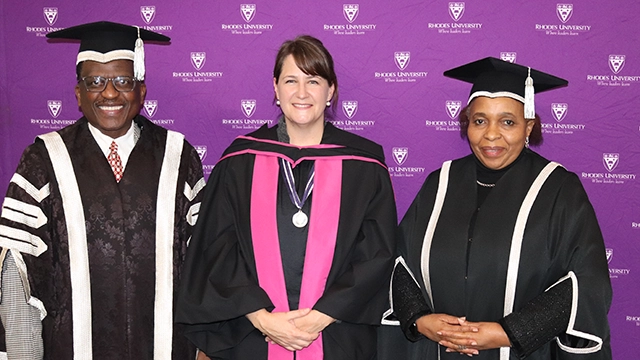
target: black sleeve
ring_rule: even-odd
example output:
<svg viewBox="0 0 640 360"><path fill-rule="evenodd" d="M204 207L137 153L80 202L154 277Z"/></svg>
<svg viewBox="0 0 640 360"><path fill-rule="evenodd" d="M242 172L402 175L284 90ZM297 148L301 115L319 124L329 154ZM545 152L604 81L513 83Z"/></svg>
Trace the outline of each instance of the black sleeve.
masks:
<svg viewBox="0 0 640 360"><path fill-rule="evenodd" d="M545 343L554 339L557 344L551 346L558 359L574 359L578 354L581 359L611 359L610 336L607 315L611 302L612 294L603 238L594 212L578 176L566 171L556 171L551 175L562 176L562 181L550 213L549 246L552 262L548 273L567 274L559 282L524 306L500 321L512 344L515 353L522 358L535 351Z"/></svg>
<svg viewBox="0 0 640 360"><path fill-rule="evenodd" d="M508 315L498 321L506 333L512 345L512 349L519 359L524 359L540 347L562 333L567 327L571 313L572 291L572 280L568 278L535 298L519 311Z"/></svg>
<svg viewBox="0 0 640 360"><path fill-rule="evenodd" d="M421 291L406 268L399 262L394 271L393 276L392 290L393 308L395 314L400 323L401 328L407 338L412 341L416 341L420 339L421 335L417 330L415 323L419 318L431 312L423 296Z"/></svg>
<svg viewBox="0 0 640 360"><path fill-rule="evenodd" d="M328 286L313 308L338 320L356 324L380 325L381 317L386 305L389 281L393 265L397 216L393 190L388 171L380 166L357 161L352 163L345 162L344 178L349 180L343 182L343 192L351 196L343 196L343 209L349 209L360 204L366 204L365 212L355 211L340 215L340 222L348 225L339 228L338 241L343 241L341 248L350 248L348 255L335 255L334 260L336 270L342 268ZM372 179L366 185L361 182L360 177ZM344 233L349 235L342 235L341 231L344 227ZM354 244L345 247L347 243Z"/></svg>
<svg viewBox="0 0 640 360"><path fill-rule="evenodd" d="M273 305L265 291L261 289L255 276L254 261L241 232L246 230L238 219L248 218L248 213L244 207L247 202L237 198L238 194L251 193L245 189L251 184L240 180L248 177L233 174L238 170L245 176L245 170L252 167L252 161L240 159L231 164L228 160L217 164L206 185L198 218L187 252L175 313L175 321L183 326L185 336L200 349L209 355L235 346L256 330L245 315L262 308L273 309Z"/></svg>

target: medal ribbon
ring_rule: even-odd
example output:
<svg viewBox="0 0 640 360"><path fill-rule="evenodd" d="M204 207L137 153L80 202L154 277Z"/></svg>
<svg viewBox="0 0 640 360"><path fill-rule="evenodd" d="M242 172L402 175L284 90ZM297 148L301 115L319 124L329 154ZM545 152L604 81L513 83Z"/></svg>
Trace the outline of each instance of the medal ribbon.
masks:
<svg viewBox="0 0 640 360"><path fill-rule="evenodd" d="M286 181L288 190L289 196L293 204L301 211L304 204L308 198L312 191L314 186L315 172L315 164L313 164L309 173L309 177L301 200L296 190L295 184L295 180L293 174L291 164L283 158L280 158L281 166L284 177Z"/></svg>

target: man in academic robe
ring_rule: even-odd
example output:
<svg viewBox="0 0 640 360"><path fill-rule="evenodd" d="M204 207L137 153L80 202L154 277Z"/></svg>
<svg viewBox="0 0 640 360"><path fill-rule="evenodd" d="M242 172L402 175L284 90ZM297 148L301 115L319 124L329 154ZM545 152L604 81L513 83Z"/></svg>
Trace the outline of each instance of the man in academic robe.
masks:
<svg viewBox="0 0 640 360"><path fill-rule="evenodd" d="M0 222L0 236L2 272L2 299L0 310L4 330L1 337L3 349L5 337L8 360L75 359L81 360L102 359L187 359L195 357L196 351L173 325L173 310L188 240L196 220L204 181L201 162L196 151L179 133L161 128L138 114L145 98L144 65L140 57L143 40L169 41L165 36L122 24L99 22L69 28L48 34L50 38L81 39L77 62L78 80L75 93L84 116L75 123L60 130L39 136L24 152L4 200Z"/></svg>
<svg viewBox="0 0 640 360"><path fill-rule="evenodd" d="M329 121L325 124L320 145L297 147L282 141L284 123L281 119L279 125L270 129L264 126L253 133L236 139L226 151L210 177L204 197L202 210L187 257L175 321L186 324L185 335L212 359L252 359L293 358L293 354L276 344L270 344L245 315L261 309L275 313L311 309L335 319L308 348L296 352L297 359L373 359L376 351L376 331L384 307L395 244L396 211L393 192L381 147L373 142L336 128ZM299 210L292 202L290 190L307 199ZM300 212L309 219L298 222ZM285 174L287 168L292 170L289 176ZM280 354L286 357L271 357Z"/></svg>

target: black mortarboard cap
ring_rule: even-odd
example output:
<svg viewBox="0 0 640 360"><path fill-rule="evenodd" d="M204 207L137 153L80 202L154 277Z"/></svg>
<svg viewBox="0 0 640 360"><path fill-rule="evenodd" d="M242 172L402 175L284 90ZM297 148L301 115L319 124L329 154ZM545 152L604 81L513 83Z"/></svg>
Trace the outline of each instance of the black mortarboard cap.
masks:
<svg viewBox="0 0 640 360"><path fill-rule="evenodd" d="M534 94L568 85L568 81L563 79L531 68L492 57L487 57L444 72L444 76L468 82L473 84L468 101L469 104L474 98L481 96L494 97L508 97L521 102L525 105L525 118L532 120L535 116Z"/></svg>
<svg viewBox="0 0 640 360"><path fill-rule="evenodd" d="M144 52L143 41L169 42L170 38L164 35L143 29L136 26L132 26L106 21L97 22L84 24L67 28L46 34L47 38L80 40L80 46L76 64L89 60L104 63L116 60L125 59L134 61L134 76L140 80L144 80L145 71L144 64Z"/></svg>

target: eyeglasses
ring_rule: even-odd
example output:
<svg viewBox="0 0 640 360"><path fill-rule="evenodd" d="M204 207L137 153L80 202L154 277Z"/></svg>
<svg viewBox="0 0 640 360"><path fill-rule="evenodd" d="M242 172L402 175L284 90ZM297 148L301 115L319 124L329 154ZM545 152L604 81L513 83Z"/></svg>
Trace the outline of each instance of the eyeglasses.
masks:
<svg viewBox="0 0 640 360"><path fill-rule="evenodd" d="M100 76L88 76L83 78L78 82L83 82L85 87L88 92L101 92L105 90L108 82L110 80L115 89L120 92L130 92L135 88L137 80L135 78L128 76L120 76L113 78L108 78Z"/></svg>

